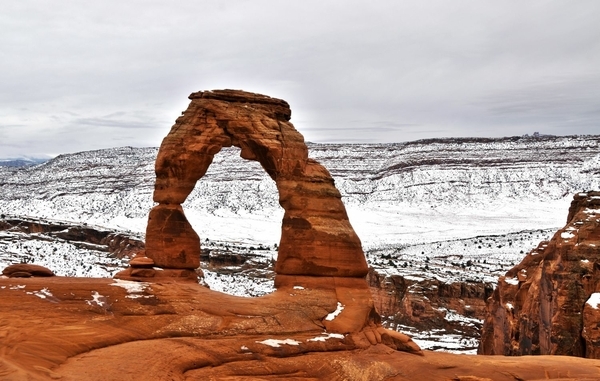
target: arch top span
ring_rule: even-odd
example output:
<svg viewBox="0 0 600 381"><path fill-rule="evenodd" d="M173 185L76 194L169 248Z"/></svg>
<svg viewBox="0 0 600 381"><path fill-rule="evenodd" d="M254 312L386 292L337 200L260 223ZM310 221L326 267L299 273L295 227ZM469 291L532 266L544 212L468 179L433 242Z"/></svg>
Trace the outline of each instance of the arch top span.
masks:
<svg viewBox="0 0 600 381"><path fill-rule="evenodd" d="M157 266L172 269L194 269L199 266L200 240L186 219L181 205L192 191L197 181L204 176L214 157L223 147L236 146L241 148L241 158L258 161L275 183L279 193L279 201L285 212L282 224L282 231L276 268L277 275L306 276L364 277L368 269L360 241L350 223L339 193L329 172L317 162L308 157L308 150L303 137L290 122L291 112L289 105L284 100L237 90L213 90L190 94L190 104L178 119L161 144L155 165L156 177L154 201L160 204L151 209L146 235L146 254Z"/></svg>

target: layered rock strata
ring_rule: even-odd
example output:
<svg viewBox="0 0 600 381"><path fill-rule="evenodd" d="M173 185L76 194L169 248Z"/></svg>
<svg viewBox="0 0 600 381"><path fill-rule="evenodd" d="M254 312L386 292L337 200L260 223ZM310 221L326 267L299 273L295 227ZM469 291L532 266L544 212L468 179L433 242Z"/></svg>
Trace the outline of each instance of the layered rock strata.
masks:
<svg viewBox="0 0 600 381"><path fill-rule="evenodd" d="M498 286L487 304L487 315L484 325L479 353L486 354L520 355L541 354L565 355L600 358L600 192L586 192L575 195L569 210L567 225L556 233L550 241L541 243L518 264L499 279Z"/></svg>
<svg viewBox="0 0 600 381"><path fill-rule="evenodd" d="M483 319L486 315L486 301L493 291L492 284L472 282L456 283L450 283L435 279L416 279L399 275L388 275L378 274L375 270L371 269L367 277L376 310L384 317L383 324L391 328L398 327L411 327L421 334L434 333L460 336L465 342L472 343L478 342ZM475 345L468 349L476 349Z"/></svg>

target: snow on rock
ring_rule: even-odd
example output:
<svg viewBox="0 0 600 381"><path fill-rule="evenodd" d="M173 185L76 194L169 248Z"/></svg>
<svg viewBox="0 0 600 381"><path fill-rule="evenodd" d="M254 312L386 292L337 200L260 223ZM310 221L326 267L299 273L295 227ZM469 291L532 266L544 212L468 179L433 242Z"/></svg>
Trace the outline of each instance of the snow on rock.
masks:
<svg viewBox="0 0 600 381"><path fill-rule="evenodd" d="M575 237L575 235L569 231L565 231L561 233L561 238L565 239L566 240L570 239L574 237Z"/></svg>
<svg viewBox="0 0 600 381"><path fill-rule="evenodd" d="M330 321L332 321L343 311L344 307L338 300L336 310L326 316L325 320Z"/></svg>
<svg viewBox="0 0 600 381"><path fill-rule="evenodd" d="M517 285L519 284L519 280L517 278L505 277L504 280L507 283L511 285Z"/></svg>
<svg viewBox="0 0 600 381"><path fill-rule="evenodd" d="M92 294L92 300L87 300L86 303L90 305L96 304L97 305L101 307L102 307L107 303L102 299L105 299L105 297L101 295L96 291L95 290Z"/></svg>
<svg viewBox="0 0 600 381"><path fill-rule="evenodd" d="M145 291L146 289L150 284L145 282L140 282L130 281L126 280L114 279L114 283L111 283L110 286L114 286L121 287L128 291L130 293L141 293Z"/></svg>
<svg viewBox="0 0 600 381"><path fill-rule="evenodd" d="M600 304L600 293L592 293L586 302L589 305L593 308L596 309L598 309Z"/></svg>
<svg viewBox="0 0 600 381"><path fill-rule="evenodd" d="M41 289L43 290L31 292L26 292L26 294L33 295L40 297L40 298L45 299L49 297L53 297L52 293L46 288Z"/></svg>
<svg viewBox="0 0 600 381"><path fill-rule="evenodd" d="M310 339L306 340L309 341L316 342L321 341L323 342L329 339L334 338L339 339L343 339L344 337L344 335L342 334L330 333L323 332L325 333L321 334L325 336L320 336Z"/></svg>
<svg viewBox="0 0 600 381"><path fill-rule="evenodd" d="M265 339L267 340L260 341L256 341L256 343L262 344L277 348L281 346L282 345L293 345L298 346L301 342L291 339L280 340L276 339Z"/></svg>

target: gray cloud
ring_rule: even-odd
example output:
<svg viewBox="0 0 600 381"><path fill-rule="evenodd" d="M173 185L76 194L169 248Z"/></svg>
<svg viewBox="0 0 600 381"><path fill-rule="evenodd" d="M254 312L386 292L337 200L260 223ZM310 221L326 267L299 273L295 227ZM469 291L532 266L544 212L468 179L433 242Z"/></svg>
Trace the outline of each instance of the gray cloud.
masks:
<svg viewBox="0 0 600 381"><path fill-rule="evenodd" d="M0 157L39 152L57 153L122 145L156 145L188 103L187 94L203 89L237 88L287 99L293 108L292 122L311 141L393 142L433 137L518 135L535 131L558 134L599 132L600 36L600 4L596 0L571 2L523 1L378 1L281 2L272 0L236 1L180 1L176 3L137 0L53 5L41 0L4 3L0 21ZM57 137L71 136L67 142Z"/></svg>

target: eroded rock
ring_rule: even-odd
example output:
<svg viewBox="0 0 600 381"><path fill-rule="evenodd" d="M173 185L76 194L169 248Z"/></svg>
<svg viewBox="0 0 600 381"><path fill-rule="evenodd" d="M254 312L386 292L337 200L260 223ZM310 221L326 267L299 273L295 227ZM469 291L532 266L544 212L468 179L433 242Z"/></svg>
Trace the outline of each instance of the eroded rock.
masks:
<svg viewBox="0 0 600 381"><path fill-rule="evenodd" d="M9 277L28 277L32 276L43 277L50 277L55 275L51 270L45 267L39 265L29 264L14 264L7 267L3 269L2 274Z"/></svg>
<svg viewBox="0 0 600 381"><path fill-rule="evenodd" d="M329 172L317 162L308 158L308 150L303 138L290 122L291 111L286 101L258 94L231 90L201 91L190 95L191 103L162 142L156 162L156 179L154 200L160 204L151 211L146 236L146 255L154 260L158 267L194 269L199 266L200 242L187 221L181 206L198 181L206 172L214 157L223 147L236 146L241 148L241 158L258 161L277 185L281 205L285 211L276 270L276 274L285 275L352 277L364 277L368 270L360 241L350 223L339 193Z"/></svg>
<svg viewBox="0 0 600 381"><path fill-rule="evenodd" d="M565 355L600 358L598 326L600 326L600 313L595 309L599 307L595 300L600 294L600 192L587 192L575 195L569 210L567 225L556 233L550 241L541 243L518 264L499 279L498 286L487 304L487 315L484 325L479 353L513 355L544 354Z"/></svg>

